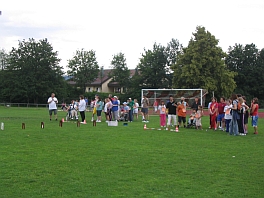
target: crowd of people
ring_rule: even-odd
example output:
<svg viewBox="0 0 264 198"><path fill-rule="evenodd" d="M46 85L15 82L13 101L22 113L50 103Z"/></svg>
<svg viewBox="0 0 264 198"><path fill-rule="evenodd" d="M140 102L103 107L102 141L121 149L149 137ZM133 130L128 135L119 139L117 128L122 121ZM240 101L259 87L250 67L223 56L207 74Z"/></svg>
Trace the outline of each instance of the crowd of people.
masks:
<svg viewBox="0 0 264 198"><path fill-rule="evenodd" d="M91 121L101 122L102 120L102 112L104 112L105 116L106 122L113 121L124 121L133 122L134 118L138 119L139 108L139 104L137 100L137 99L132 100L130 97L126 102L121 103L117 96L112 96L110 93L109 97L105 98L103 102L99 95L95 95L95 99L91 101L90 107L92 108L92 116ZM148 112L146 106L150 105L149 104L148 99L143 98L142 103L142 108L141 110L144 120L147 121L145 118L149 117L148 116Z"/></svg>
<svg viewBox="0 0 264 198"><path fill-rule="evenodd" d="M248 120L251 115L252 119L252 125L254 128L254 134L258 134L257 126L258 124L258 111L259 107L257 98L253 98L250 105L247 102L245 97L240 94L233 94L231 98L227 99L221 96L219 103L215 97L212 97L210 104L209 102L208 108L210 119L210 129L217 130L221 130L225 131L231 135L247 135L248 131ZM149 99L144 95L141 101L141 111L139 111L139 104L137 99L132 100L130 97L126 102L121 103L117 96L110 95L102 101L99 95L95 95L95 99L91 101L90 106L92 109L92 116L91 121L102 122L102 113L106 114L105 115L106 122L113 121L124 121L133 122L133 120L139 118L138 114L141 112L143 122L149 122L149 105L150 107ZM159 101L155 100L153 104L154 112L159 113L160 119L160 127L194 127L197 129L202 129L203 108L200 103L199 99L197 96L190 107L183 96L180 101L176 102L171 94L168 101L159 100ZM88 101L82 94L79 101L72 100L69 106L65 105L61 107L68 112L68 118L79 120L78 113L79 111L81 118L81 123L86 123L85 118L85 112L88 106ZM57 109L58 99L56 98L54 93L52 93L48 100L50 120L52 119L52 112L55 116L56 121L57 119ZM187 108L191 108L191 113L187 121Z"/></svg>
<svg viewBox="0 0 264 198"><path fill-rule="evenodd" d="M258 111L259 107L258 102L258 98L252 98L250 105L246 102L246 97L239 94L234 94L228 99L223 98L225 97L221 97L219 102L219 104L214 96L208 106L209 111L210 115L210 128L214 130L218 130L217 129L225 131L231 135L248 135L248 122L250 115L252 118L252 125L254 129L254 134L258 134L257 126L258 124Z"/></svg>

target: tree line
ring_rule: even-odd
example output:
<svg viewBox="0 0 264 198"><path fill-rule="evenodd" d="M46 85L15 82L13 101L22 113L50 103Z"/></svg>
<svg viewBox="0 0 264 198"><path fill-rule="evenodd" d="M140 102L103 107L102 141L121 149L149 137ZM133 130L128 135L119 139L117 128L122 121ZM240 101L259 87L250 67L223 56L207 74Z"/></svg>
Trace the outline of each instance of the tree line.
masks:
<svg viewBox="0 0 264 198"><path fill-rule="evenodd" d="M193 89L198 88L206 89L210 93L214 92L216 97L229 96L233 93L239 93L249 98L258 97L261 101L264 97L264 88L262 83L264 80L264 49L259 49L253 44L242 45L238 44L229 47L228 52L224 52L218 45L219 40L203 27L198 26L190 39L187 47L183 47L177 39L172 39L164 46L155 42L152 49L144 49L138 64L135 67L135 73L132 77L126 62L125 54L120 52L114 55L110 63L111 71L110 76L114 82L118 82L125 91L120 97L127 97L140 98L141 90L150 88L157 89L165 88L170 89L189 88ZM55 92L58 97L67 102L80 94L89 95L89 93L85 93L86 87L98 77L98 74L103 76L103 67L100 67L96 57L96 52L92 50L87 51L83 49L77 50L74 56L68 60L67 68L67 72L63 72L58 56L58 52L53 50L52 46L46 38L38 41L32 38L28 40L19 41L17 48L13 47L11 51L7 53L3 48L0 52L0 62L1 66L0 75L0 102L46 103L47 98L51 92ZM76 83L73 87L64 78L65 74ZM213 96L209 94L208 97Z"/></svg>

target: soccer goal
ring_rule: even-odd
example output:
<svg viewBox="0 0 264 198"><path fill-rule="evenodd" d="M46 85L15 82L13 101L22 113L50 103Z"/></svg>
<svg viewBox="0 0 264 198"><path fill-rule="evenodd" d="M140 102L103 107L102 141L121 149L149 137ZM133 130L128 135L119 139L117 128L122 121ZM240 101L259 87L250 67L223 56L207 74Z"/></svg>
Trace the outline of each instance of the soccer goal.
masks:
<svg viewBox="0 0 264 198"><path fill-rule="evenodd" d="M205 97L207 93L208 92L204 89L142 89L142 91L141 96L146 95L149 100L150 104L150 106L153 106L155 99L159 104L162 99L165 103L166 104L169 100L169 96L171 95L173 96L175 101L178 102L180 101L181 97L184 97L186 102L191 106L193 103L196 97L198 97L201 105L204 106L205 104Z"/></svg>

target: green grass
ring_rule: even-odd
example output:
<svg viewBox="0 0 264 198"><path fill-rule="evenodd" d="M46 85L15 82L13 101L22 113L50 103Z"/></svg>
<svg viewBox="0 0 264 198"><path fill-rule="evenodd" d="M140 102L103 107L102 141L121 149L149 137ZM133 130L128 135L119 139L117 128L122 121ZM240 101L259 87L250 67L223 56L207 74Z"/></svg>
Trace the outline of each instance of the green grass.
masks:
<svg viewBox="0 0 264 198"><path fill-rule="evenodd" d="M180 133L154 130L143 130L143 123L136 121L125 126L120 123L118 127L107 127L105 122L99 123L93 128L91 121L77 129L76 123L71 122L63 123L63 128L59 127L58 121L49 121L47 109L7 108L2 107L0 111L0 122L5 122L5 130L0 132L0 197L112 197L255 197L264 197L264 182L263 178L264 162L264 139L262 123L264 119L259 119L259 135L253 135L253 129L249 126L249 136L228 136L225 132L204 130L208 127L208 118L203 116L203 131L198 131L194 129L180 129ZM152 116L147 127L159 127L159 116ZM65 117L66 112L59 112L59 118ZM45 129L40 128L40 121L45 122ZM21 129L21 122L26 123L26 130ZM87 113L87 120L91 119L91 114Z"/></svg>

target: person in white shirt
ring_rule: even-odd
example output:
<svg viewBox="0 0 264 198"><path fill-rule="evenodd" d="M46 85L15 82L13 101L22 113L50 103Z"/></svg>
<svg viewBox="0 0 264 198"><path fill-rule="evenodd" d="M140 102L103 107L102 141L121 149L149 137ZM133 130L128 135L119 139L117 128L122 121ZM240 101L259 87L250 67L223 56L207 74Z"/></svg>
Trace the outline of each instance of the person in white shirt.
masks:
<svg viewBox="0 0 264 198"><path fill-rule="evenodd" d="M226 132L230 133L229 132L229 126L232 119L232 116L230 112L232 107L232 102L230 99L226 100L226 106L224 108L225 117L224 115L225 122ZM223 130L224 132L224 127Z"/></svg>
<svg viewBox="0 0 264 198"><path fill-rule="evenodd" d="M80 95L80 100L78 108L81 116L82 121L80 122L83 124L85 124L85 117L86 103L84 99L84 96L82 95Z"/></svg>
<svg viewBox="0 0 264 198"><path fill-rule="evenodd" d="M56 98L54 92L53 94L52 92L51 97L49 97L47 103L49 104L49 108L50 122L52 118L52 112L54 112L54 115L57 122L57 109L58 99Z"/></svg>

